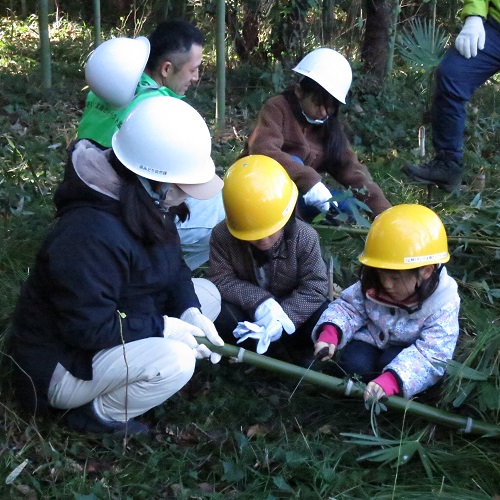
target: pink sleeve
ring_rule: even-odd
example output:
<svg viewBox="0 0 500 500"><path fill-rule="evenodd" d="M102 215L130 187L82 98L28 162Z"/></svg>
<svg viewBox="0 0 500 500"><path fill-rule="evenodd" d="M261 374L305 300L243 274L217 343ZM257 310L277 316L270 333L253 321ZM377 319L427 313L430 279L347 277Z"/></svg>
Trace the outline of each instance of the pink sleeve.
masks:
<svg viewBox="0 0 500 500"><path fill-rule="evenodd" d="M371 381L378 384L384 391L387 396L391 396L399 393L399 387L395 377L391 372L388 371L383 373Z"/></svg>
<svg viewBox="0 0 500 500"><path fill-rule="evenodd" d="M322 330L319 336L318 341L320 341L337 346L339 342L340 336L340 331L337 326L330 324L326 324L328 325L323 326Z"/></svg>

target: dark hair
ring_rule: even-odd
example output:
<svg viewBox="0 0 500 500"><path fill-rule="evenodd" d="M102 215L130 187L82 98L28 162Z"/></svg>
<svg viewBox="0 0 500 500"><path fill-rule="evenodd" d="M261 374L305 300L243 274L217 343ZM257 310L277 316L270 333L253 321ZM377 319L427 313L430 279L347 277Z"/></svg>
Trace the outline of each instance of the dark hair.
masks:
<svg viewBox="0 0 500 500"><path fill-rule="evenodd" d="M327 109L333 109L334 110L324 124L320 125L323 131L323 136L322 140L324 155L324 161L318 170L329 171L341 164L350 148L350 144L340 119L339 113L341 103L329 93L320 85L305 75L298 83L305 97L311 96L313 102L318 105L322 105ZM305 121L301 110L294 89L288 89L284 94L298 120Z"/></svg>
<svg viewBox="0 0 500 500"><path fill-rule="evenodd" d="M148 37L150 44L150 53L146 67L149 71L155 71L163 61L168 60L173 64L176 69L182 66L188 59L193 44L202 46L204 42L204 37L201 31L192 24L182 19L173 19L160 22L152 33Z"/></svg>
<svg viewBox="0 0 500 500"><path fill-rule="evenodd" d="M112 151L110 157L110 164L123 181L120 192L120 201L121 213L125 224L130 231L135 237L146 245L152 245L158 243L165 243L178 237L173 218L176 213L163 213L141 184L136 174L124 166Z"/></svg>
<svg viewBox="0 0 500 500"><path fill-rule="evenodd" d="M366 295L368 290L373 289L377 292L381 291L383 288L379 278L378 269L371 266L361 265L360 270L360 281L363 295ZM429 278L421 282L419 286L415 290L418 300L419 308L426 299L430 297L437 287L439 282L439 276L443 265L434 265L434 270ZM419 267L414 269L410 269L409 271L414 271L417 276Z"/></svg>

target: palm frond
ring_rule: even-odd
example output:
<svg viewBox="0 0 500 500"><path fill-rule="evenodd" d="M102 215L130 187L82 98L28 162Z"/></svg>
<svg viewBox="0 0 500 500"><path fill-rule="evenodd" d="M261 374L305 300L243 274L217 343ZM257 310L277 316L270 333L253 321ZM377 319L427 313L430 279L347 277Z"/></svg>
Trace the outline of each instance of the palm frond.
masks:
<svg viewBox="0 0 500 500"><path fill-rule="evenodd" d="M397 49L405 61L414 69L428 71L433 69L437 66L444 55L449 37L440 27L436 27L430 20L418 18L409 22L409 27L403 29L397 40Z"/></svg>

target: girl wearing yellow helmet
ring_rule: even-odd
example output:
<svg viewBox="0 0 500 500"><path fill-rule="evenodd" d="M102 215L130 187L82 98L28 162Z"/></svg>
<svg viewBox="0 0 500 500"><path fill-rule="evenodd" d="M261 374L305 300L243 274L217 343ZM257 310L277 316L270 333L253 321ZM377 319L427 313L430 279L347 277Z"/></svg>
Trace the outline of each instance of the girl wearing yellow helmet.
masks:
<svg viewBox="0 0 500 500"><path fill-rule="evenodd" d="M241 159L231 166L224 179L223 198L227 219L214 228L210 243L209 278L219 289L222 299L222 309L215 323L220 336L227 341L239 344L290 362L304 363L312 348L310 332L322 312L328 306L326 269L321 254L318 236L314 229L300 220L296 220L294 214L298 191L295 185L281 165L271 158L260 155L252 155Z"/></svg>
<svg viewBox="0 0 500 500"><path fill-rule="evenodd" d="M364 394L365 400L398 394L409 398L437 383L444 374L446 361L452 358L459 332L458 318L460 301L455 280L448 275L444 265L450 258L445 230L440 218L431 210L421 205L399 205L386 210L375 219L368 234L364 250L359 259L362 265L360 281L345 290L338 299L331 303L314 328L313 335L316 353L327 345L329 349L328 359L339 349L339 365L344 374L358 374L368 384Z"/></svg>

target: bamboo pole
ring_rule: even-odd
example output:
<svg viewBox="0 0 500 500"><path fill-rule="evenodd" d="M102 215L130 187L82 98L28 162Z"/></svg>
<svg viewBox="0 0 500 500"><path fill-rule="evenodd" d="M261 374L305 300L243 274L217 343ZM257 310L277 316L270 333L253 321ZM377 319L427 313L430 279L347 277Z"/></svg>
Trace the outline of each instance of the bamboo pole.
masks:
<svg viewBox="0 0 500 500"><path fill-rule="evenodd" d="M369 229L356 227L344 226L329 226L318 224L312 224L312 227L320 234L328 235L328 233L337 234L343 237L347 237L349 235L367 236ZM471 238L460 236L449 235L447 238L449 243L459 243L457 244L466 243L472 245L478 245L490 247L494 249L500 249L500 241L484 238Z"/></svg>
<svg viewBox="0 0 500 500"><path fill-rule="evenodd" d="M386 65L385 75L388 79L391 76L393 68L396 35L397 31L397 23L400 10L399 0L392 0L390 3L391 12L389 32L389 43L387 60Z"/></svg>
<svg viewBox="0 0 500 500"><path fill-rule="evenodd" d="M43 88L47 89L51 87L52 80L51 63L51 53L49 33L48 8L48 0L39 0L38 5L38 19L40 43L40 51L42 74L42 84Z"/></svg>
<svg viewBox="0 0 500 500"><path fill-rule="evenodd" d="M328 297L330 301L333 301L334 297L334 268L333 257L330 256L329 260L327 273L328 279Z"/></svg>
<svg viewBox="0 0 500 500"><path fill-rule="evenodd" d="M100 0L94 0L94 49L98 47L101 43L101 5Z"/></svg>
<svg viewBox="0 0 500 500"><path fill-rule="evenodd" d="M225 0L217 0L216 31L216 108L216 128L218 132L222 132L225 126L225 106L226 102L225 98L226 86L225 61Z"/></svg>
<svg viewBox="0 0 500 500"><path fill-rule="evenodd" d="M342 395L362 399L365 385L361 383L337 378L316 371L310 370L266 356L262 355L228 344L221 347L212 345L207 339L198 337L196 339L199 343L207 345L211 350L225 356L236 358L239 362L243 362L288 376L294 377L331 390ZM387 407L419 417L434 423L457 429L466 433L485 435L492 437L500 438L500 426L456 414L397 396L391 396L383 401Z"/></svg>

